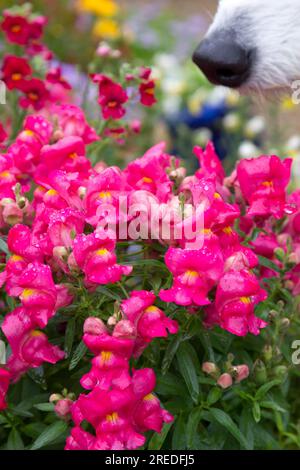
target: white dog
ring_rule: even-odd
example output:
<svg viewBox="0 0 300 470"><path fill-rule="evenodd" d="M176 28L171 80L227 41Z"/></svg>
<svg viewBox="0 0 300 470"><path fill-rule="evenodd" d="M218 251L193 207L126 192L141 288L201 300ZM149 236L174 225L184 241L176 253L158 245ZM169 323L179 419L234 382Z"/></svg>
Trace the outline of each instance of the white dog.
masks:
<svg viewBox="0 0 300 470"><path fill-rule="evenodd" d="M275 90L287 91L294 87L295 81L300 79L300 0L220 0L219 7L213 22L207 34L194 53L193 60L202 70L209 80L213 83L239 89L243 92L259 91L265 94Z"/></svg>

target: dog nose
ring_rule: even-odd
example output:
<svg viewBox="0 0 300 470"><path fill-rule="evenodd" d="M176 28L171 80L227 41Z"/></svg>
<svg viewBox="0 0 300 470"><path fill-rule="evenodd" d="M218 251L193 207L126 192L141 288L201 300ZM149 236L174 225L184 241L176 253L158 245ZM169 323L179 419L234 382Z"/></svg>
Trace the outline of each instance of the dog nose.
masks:
<svg viewBox="0 0 300 470"><path fill-rule="evenodd" d="M214 84L221 85L234 88L239 87L246 82L250 74L251 64L251 54L232 40L220 39L211 37L203 40L193 54L193 60L197 66L201 69L208 79L210 81Z"/></svg>

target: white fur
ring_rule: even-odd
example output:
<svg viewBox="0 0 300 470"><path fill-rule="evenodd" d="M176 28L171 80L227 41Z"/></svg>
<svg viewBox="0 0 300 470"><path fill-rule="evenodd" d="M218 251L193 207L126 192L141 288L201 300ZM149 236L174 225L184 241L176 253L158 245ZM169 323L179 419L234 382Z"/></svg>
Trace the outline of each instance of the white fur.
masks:
<svg viewBox="0 0 300 470"><path fill-rule="evenodd" d="M300 78L300 0L220 0L218 11L207 35L213 39L213 34L219 30L234 31L237 42L247 50L255 48L256 52L250 76L245 85L240 90L247 92L253 90L267 92L276 89L286 90L291 88L293 81Z"/></svg>

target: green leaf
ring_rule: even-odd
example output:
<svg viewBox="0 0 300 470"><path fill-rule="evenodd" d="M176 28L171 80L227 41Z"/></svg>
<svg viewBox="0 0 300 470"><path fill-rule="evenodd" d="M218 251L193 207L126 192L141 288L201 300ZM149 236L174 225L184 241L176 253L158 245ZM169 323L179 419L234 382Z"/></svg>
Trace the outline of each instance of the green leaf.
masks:
<svg viewBox="0 0 300 470"><path fill-rule="evenodd" d="M64 347L65 351L67 354L69 356L72 350L75 334L76 319L77 318L73 317L68 322L65 334L65 342Z"/></svg>
<svg viewBox="0 0 300 470"><path fill-rule="evenodd" d="M107 297L113 300L120 301L121 301L121 297L116 293L111 291L111 290L106 287L102 286L98 286L97 288L97 292L99 292L106 296Z"/></svg>
<svg viewBox="0 0 300 470"><path fill-rule="evenodd" d="M72 356L72 358L70 362L69 369L70 371L73 370L84 356L88 350L83 341L81 341L75 350Z"/></svg>
<svg viewBox="0 0 300 470"><path fill-rule="evenodd" d="M223 393L221 388L219 387L215 387L210 390L210 391L207 398L207 402L210 406L214 404L222 397Z"/></svg>
<svg viewBox="0 0 300 470"><path fill-rule="evenodd" d="M195 356L197 357L194 349L190 344L185 342L180 345L177 351L176 355L180 372L187 386L192 399L196 404L198 401L200 391L199 386L199 382L198 378L197 373L200 369L200 365L198 369L195 366Z"/></svg>
<svg viewBox="0 0 300 470"><path fill-rule="evenodd" d="M227 429L227 431L231 433L240 444L245 449L249 450L249 445L245 437L241 432L230 416L222 410L217 408L211 408L210 413L215 420L222 426Z"/></svg>
<svg viewBox="0 0 300 470"><path fill-rule="evenodd" d="M263 408L271 409L280 413L286 413L287 411L286 409L282 407L278 404L276 402L270 401L266 400L268 401L262 401L260 402L260 406Z"/></svg>
<svg viewBox="0 0 300 470"><path fill-rule="evenodd" d="M253 404L252 411L254 419L256 423L259 423L261 419L261 409L259 404L256 400Z"/></svg>
<svg viewBox="0 0 300 470"><path fill-rule="evenodd" d="M24 448L24 444L20 434L19 433L15 428L13 428L10 433L8 437L7 444L7 450L23 450Z"/></svg>
<svg viewBox="0 0 300 470"><path fill-rule="evenodd" d="M195 408L190 414L188 420L186 428L186 432L187 448L189 450L194 448L194 440L197 434L197 430L200 420L201 420L202 412L201 408Z"/></svg>
<svg viewBox="0 0 300 470"><path fill-rule="evenodd" d="M182 340L182 336L180 335L176 335L178 336L174 336L168 345L167 349L166 349L164 357L162 361L162 366L161 371L162 369L162 374L165 375L169 368L175 356L179 346Z"/></svg>
<svg viewBox="0 0 300 470"><path fill-rule="evenodd" d="M4 252L7 256L8 255L10 254L8 248L7 243L3 240L4 239L0 237L0 251Z"/></svg>
<svg viewBox="0 0 300 470"><path fill-rule="evenodd" d="M41 434L34 442L31 448L31 450L36 450L44 447L49 445L59 438L67 429L67 423L66 423L62 421L56 421L46 428Z"/></svg>
<svg viewBox="0 0 300 470"><path fill-rule="evenodd" d="M162 433L154 433L154 434L150 440L148 446L148 450L160 450L167 436L167 435L171 428L173 423L165 423L161 432Z"/></svg>
<svg viewBox="0 0 300 470"><path fill-rule="evenodd" d="M34 405L34 408L38 409L38 410L47 412L54 411L54 404L52 403L42 403Z"/></svg>
<svg viewBox="0 0 300 470"><path fill-rule="evenodd" d="M262 385L257 391L255 395L255 399L259 401L275 386L279 385L282 381L279 379L274 379L272 381Z"/></svg>
<svg viewBox="0 0 300 470"><path fill-rule="evenodd" d="M261 265L274 271L278 273L281 273L281 269L273 262L267 258L264 257L260 255L258 257L260 265Z"/></svg>
<svg viewBox="0 0 300 470"><path fill-rule="evenodd" d="M178 450L185 450L187 446L186 439L185 429L186 427L186 420L183 414L181 414L176 420L174 426L174 430L172 440L172 448Z"/></svg>

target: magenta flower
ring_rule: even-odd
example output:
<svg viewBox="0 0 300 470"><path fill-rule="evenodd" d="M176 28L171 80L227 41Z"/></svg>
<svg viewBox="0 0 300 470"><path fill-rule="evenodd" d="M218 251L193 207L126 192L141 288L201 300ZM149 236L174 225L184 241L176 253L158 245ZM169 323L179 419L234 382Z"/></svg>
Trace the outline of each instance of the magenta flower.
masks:
<svg viewBox="0 0 300 470"><path fill-rule="evenodd" d="M4 18L1 24L1 28L6 35L7 40L12 43L23 45L27 44L30 34L30 26L28 20L24 16L14 15L8 10L3 10L3 16Z"/></svg>
<svg viewBox="0 0 300 470"><path fill-rule="evenodd" d="M23 80L20 85L20 89L24 94L19 101L21 107L26 109L32 106L34 110L38 111L44 107L46 103L49 98L49 92L46 87L45 83L41 80L37 78L32 78L29 80Z"/></svg>
<svg viewBox="0 0 300 470"><path fill-rule="evenodd" d="M108 237L106 234L95 232L89 235L78 235L73 242L73 246L75 259L78 265L83 271L85 274L85 279L87 283L98 284L104 284L119 282L123 275L129 275L132 270L132 266L124 266L117 264L117 259L114 252L115 246L115 241Z"/></svg>
<svg viewBox="0 0 300 470"><path fill-rule="evenodd" d="M221 276L223 271L223 258L220 251L209 251L204 248L201 250L186 250L171 248L167 251L165 258L165 262L174 277L173 286L169 289L160 291L160 298L166 302L175 302L176 304L185 306L192 305L206 305L210 303L208 296L209 291L217 283Z"/></svg>
<svg viewBox="0 0 300 470"><path fill-rule="evenodd" d="M134 325L137 335L135 346L134 356L138 357L149 343L155 338L168 336L168 332L175 335L178 331L178 326L177 322L167 317L161 309L153 305L156 298L152 292L144 291L131 291L130 298L122 301L121 306L123 312L126 319L130 321Z"/></svg>
<svg viewBox="0 0 300 470"><path fill-rule="evenodd" d="M52 145L45 145L41 151L41 162L46 168L45 174L51 170L55 170L62 169L68 172L77 172L83 176L87 176L90 168L90 162L85 156L85 146L83 140L79 137L64 137L56 143Z"/></svg>
<svg viewBox="0 0 300 470"><path fill-rule="evenodd" d="M23 80L30 75L32 72L31 68L26 59L19 57L10 55L6 55L4 58L2 68L2 79L10 90L15 89L20 89Z"/></svg>
<svg viewBox="0 0 300 470"><path fill-rule="evenodd" d="M99 83L99 99L98 101L102 109L102 114L104 119L109 119L111 118L115 120L121 119L125 115L126 111L123 106L128 100L128 96L126 92L122 87L122 86L112 80L108 77L104 75L96 75L92 78L94 82Z"/></svg>
<svg viewBox="0 0 300 470"><path fill-rule="evenodd" d="M0 411L4 410L7 406L5 398L9 385L11 376L9 371L8 370L3 368L4 367L0 367Z"/></svg>
<svg viewBox="0 0 300 470"><path fill-rule="evenodd" d="M51 345L48 341L47 336L42 332L35 329L35 324L28 315L26 309L19 307L6 316L2 325L2 330L6 337L10 345L12 352L8 359L7 366L12 375L13 381L19 380L17 379L30 368L40 367L45 361L53 364L64 358L64 353L56 346Z"/></svg>
<svg viewBox="0 0 300 470"><path fill-rule="evenodd" d="M286 159L281 162L280 157L274 156L262 156L258 158L247 160L247 159L240 161L237 167L237 176L243 196L250 206L248 210L248 215L267 217L271 215L277 218L281 218L286 214L292 214L293 208L287 204L286 197L286 189L290 179L292 159Z"/></svg>
<svg viewBox="0 0 300 470"><path fill-rule="evenodd" d="M207 177L212 177L222 184L225 177L225 172L219 159L215 151L213 143L209 142L205 150L197 146L194 149L194 153L198 159L200 164L201 169L197 171L196 175L198 178Z"/></svg>
<svg viewBox="0 0 300 470"><path fill-rule="evenodd" d="M261 328L267 327L267 323L254 315L254 306L263 301L267 298L267 292L261 288L255 274L243 268L240 272L232 270L225 273L219 281L217 288L215 305L219 319L220 326L226 330L238 336L244 336L249 332L255 335L259 334Z"/></svg>

